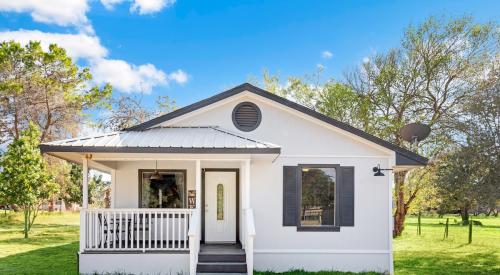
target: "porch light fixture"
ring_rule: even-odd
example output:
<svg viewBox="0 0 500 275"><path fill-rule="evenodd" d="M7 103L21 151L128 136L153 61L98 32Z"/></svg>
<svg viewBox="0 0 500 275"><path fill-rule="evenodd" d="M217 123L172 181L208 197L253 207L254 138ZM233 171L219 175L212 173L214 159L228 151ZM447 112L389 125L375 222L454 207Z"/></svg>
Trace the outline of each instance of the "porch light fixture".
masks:
<svg viewBox="0 0 500 275"><path fill-rule="evenodd" d="M385 176L385 174L381 172L384 171L390 171L394 169L382 169L380 168L380 164L377 165L377 166L372 169L375 174L373 175L376 176Z"/></svg>
<svg viewBox="0 0 500 275"><path fill-rule="evenodd" d="M155 170L152 175L151 174L150 180L161 180L163 179L161 175L159 173L157 169L157 160L155 161L156 167L155 165Z"/></svg>

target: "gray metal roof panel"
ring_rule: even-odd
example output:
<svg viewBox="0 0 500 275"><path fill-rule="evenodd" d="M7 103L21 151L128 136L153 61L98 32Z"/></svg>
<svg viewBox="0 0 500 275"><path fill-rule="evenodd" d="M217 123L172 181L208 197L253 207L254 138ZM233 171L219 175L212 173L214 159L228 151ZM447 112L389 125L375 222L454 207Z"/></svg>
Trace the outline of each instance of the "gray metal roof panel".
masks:
<svg viewBox="0 0 500 275"><path fill-rule="evenodd" d="M155 127L141 131L122 131L86 137L61 140L43 143L41 146L44 152L55 152L60 149L75 151L79 148L83 151L99 148L99 150L110 152L115 148L120 148L120 153L127 148L134 148L134 152L139 148L150 148L144 151L150 152L153 148L188 149L235 149L267 150L267 152L277 152L280 150L268 150L266 149L281 149L277 145L252 139L212 126L204 127Z"/></svg>

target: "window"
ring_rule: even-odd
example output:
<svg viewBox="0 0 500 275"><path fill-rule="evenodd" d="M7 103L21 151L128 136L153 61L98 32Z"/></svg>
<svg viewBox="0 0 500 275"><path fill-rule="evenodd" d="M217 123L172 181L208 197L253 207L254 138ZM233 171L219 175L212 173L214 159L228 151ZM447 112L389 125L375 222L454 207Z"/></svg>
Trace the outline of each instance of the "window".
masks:
<svg viewBox="0 0 500 275"><path fill-rule="evenodd" d="M330 228L334 227L335 211L335 193L337 177L337 169L336 165L301 165L299 177L300 177L299 207L299 217L300 227L307 228Z"/></svg>
<svg viewBox="0 0 500 275"><path fill-rule="evenodd" d="M186 203L186 170L158 170L163 180L151 180L150 178L154 171L155 170L140 170L139 173L139 206L142 208L185 208Z"/></svg>
<svg viewBox="0 0 500 275"><path fill-rule="evenodd" d="M217 187L217 220L224 220L224 187L222 184L218 184Z"/></svg>

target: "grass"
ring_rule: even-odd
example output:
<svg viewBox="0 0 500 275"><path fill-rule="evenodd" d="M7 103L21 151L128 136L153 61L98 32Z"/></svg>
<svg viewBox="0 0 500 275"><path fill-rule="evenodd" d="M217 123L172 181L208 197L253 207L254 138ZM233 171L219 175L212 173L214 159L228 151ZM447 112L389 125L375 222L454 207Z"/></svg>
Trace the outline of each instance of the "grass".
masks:
<svg viewBox="0 0 500 275"><path fill-rule="evenodd" d="M474 226L472 245L467 243L468 226L450 225L448 238L443 240L444 226L445 218L436 218L426 217L422 218L422 236L416 236L417 218L409 217L406 224L406 228L402 236L394 240L394 254L396 274L500 274L500 218L481 218L482 226ZM76 274L76 253L78 249L79 227L79 213L42 213L37 219L28 240L23 238L22 229L22 217L19 213L4 215L3 210L0 214L0 274ZM280 274L295 275L336 275L355 274L327 271L315 273L296 270ZM266 275L277 274L271 272L255 272L259 275ZM453 224L454 219L460 220L455 216L450 216L450 224ZM377 273L361 273L365 275L371 275Z"/></svg>
<svg viewBox="0 0 500 275"><path fill-rule="evenodd" d="M23 225L22 214L18 213L5 215L2 210L0 213L0 274L76 274L76 254L79 245L78 241L79 235L79 213L40 213L35 222L30 233L29 239L25 239L22 231Z"/></svg>
<svg viewBox="0 0 500 275"><path fill-rule="evenodd" d="M393 241L395 272L401 274L500 274L500 218L472 218L480 221L484 226L474 226L472 243L468 245L468 226L449 225L449 237L444 240L444 225L446 218L422 218L422 235L417 237L417 217L408 217L403 235ZM450 224L454 224L454 220L461 221L457 216L449 216Z"/></svg>

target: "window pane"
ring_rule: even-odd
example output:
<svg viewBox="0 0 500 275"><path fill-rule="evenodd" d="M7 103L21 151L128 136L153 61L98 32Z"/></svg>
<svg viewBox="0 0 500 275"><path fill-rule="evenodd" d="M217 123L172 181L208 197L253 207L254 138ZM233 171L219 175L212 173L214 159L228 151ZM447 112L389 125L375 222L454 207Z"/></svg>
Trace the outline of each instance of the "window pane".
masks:
<svg viewBox="0 0 500 275"><path fill-rule="evenodd" d="M185 204L185 196L184 192L185 188L185 182L184 173L180 171L179 172L159 171L160 175L162 176L162 180L151 180L150 178L153 172L142 172L141 195L141 207L146 208L183 208Z"/></svg>
<svg viewBox="0 0 500 275"><path fill-rule="evenodd" d="M334 202L335 192L336 170L335 168L308 168L304 167L302 170L302 181L301 204L301 214L300 221L302 226L321 226L323 225L334 226Z"/></svg>
<svg viewBox="0 0 500 275"><path fill-rule="evenodd" d="M224 220L224 204L223 206L224 200L224 188L222 184L218 184L217 187L217 220Z"/></svg>

